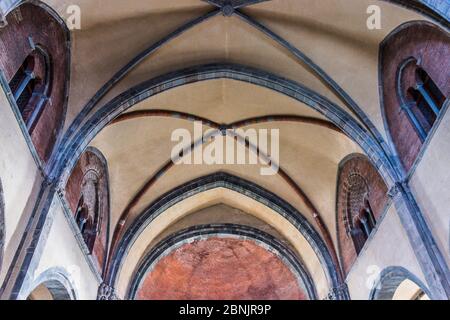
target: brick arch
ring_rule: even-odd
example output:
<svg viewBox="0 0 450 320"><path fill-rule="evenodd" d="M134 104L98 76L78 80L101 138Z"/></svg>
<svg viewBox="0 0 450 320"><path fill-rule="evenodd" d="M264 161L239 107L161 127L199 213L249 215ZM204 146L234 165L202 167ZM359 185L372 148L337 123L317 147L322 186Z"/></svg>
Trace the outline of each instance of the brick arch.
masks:
<svg viewBox="0 0 450 320"><path fill-rule="evenodd" d="M149 224L169 207L193 196L200 193L217 188L223 188L244 194L250 199L258 201L273 210L279 215L289 221L306 239L319 260L324 272L330 291L329 298L339 300L344 299L348 299L348 291L346 286L342 282L342 278L339 268L335 263L324 241L303 215L289 204L274 194L251 182L224 172L218 172L213 174L201 177L179 186L170 191L155 201L137 217L125 232L118 245L116 250L111 250L108 268L105 279L105 284L101 286L102 292L106 288L110 296L115 294L115 287L118 283L123 261L129 253L136 240Z"/></svg>
<svg viewBox="0 0 450 320"><path fill-rule="evenodd" d="M388 188L382 178L366 156L361 154L352 154L341 161L338 171L337 184L336 209L336 220L339 254L344 274L347 275L365 241L364 239L360 240L363 243L356 244L354 236L351 232L355 226L355 222L362 209L365 209L368 205L373 215L375 222L380 218L388 202Z"/></svg>
<svg viewBox="0 0 450 320"><path fill-rule="evenodd" d="M380 46L379 73L381 103L386 130L393 146L406 173L410 170L419 154L426 138L422 137L413 124L406 107L409 99L408 93L404 90L416 84L416 68L424 69L447 99L450 94L450 81L448 77L450 70L450 62L448 58L450 51L450 38L449 34L432 23L423 21L407 22L400 26L387 36Z"/></svg>
<svg viewBox="0 0 450 320"><path fill-rule="evenodd" d="M3 74L6 90L11 91L10 100L11 104L15 106L15 112L20 121L22 130L28 132L39 159L45 164L49 158L59 138L64 122L67 104L67 94L69 78L70 58L70 49L68 45L70 41L70 34L63 20L48 6L38 1L24 1L6 16L7 25L0 29L0 39L3 44L0 50L0 68ZM35 93L26 105L19 106L18 101L13 94L18 91L17 85L23 82L23 69L30 67L34 75L33 84L26 87L27 94ZM27 66L27 62L34 62Z"/></svg>
<svg viewBox="0 0 450 320"><path fill-rule="evenodd" d="M109 237L109 219L110 215L109 208L109 185L108 168L106 160L102 154L96 148L88 147L80 157L69 178L65 187L65 198L83 236L89 253L94 257L100 272L103 272L106 260Z"/></svg>
<svg viewBox="0 0 450 320"><path fill-rule="evenodd" d="M295 287L295 290L289 290L282 296L313 300L318 298L312 278L294 252L279 240L261 230L251 227L234 224L209 224L207 225L198 225L180 231L167 237L154 246L141 261L134 274L127 293L127 299L135 299L139 297L155 267L165 258L170 256L176 251L180 253L180 249L186 249L186 256L191 258L198 253L202 261L205 255L215 255L213 250L219 248L232 247L237 244L236 242L247 241L253 248L260 247L260 250L250 251L256 254L244 259L238 254L232 255L242 263L252 264L256 261L263 264L271 256L272 262L277 261L272 267L277 266L277 270L291 274L289 286ZM226 292L220 293L222 285L236 289L240 284L226 284L227 280L222 278L220 274L204 274L215 279L211 283L205 282L207 287L202 288L201 284L193 283L195 290L191 292L190 288L183 292L183 290L173 292L177 299L188 299L205 296L201 290L216 289L213 293L214 297L226 300L232 298L246 299L250 298L265 299L274 298L269 294L264 294L265 285L278 287L286 284L274 274L263 281L259 279L242 277L239 281L249 281L253 284L260 282L258 286L263 292L245 292L245 290L237 290L237 296ZM200 242L208 239L219 240L232 240L228 243L220 243L217 247L213 245L207 245L201 249L197 246ZM166 298L171 298L171 292L164 292L167 287L160 282L162 286L150 295L158 299L159 293ZM179 285L165 276L173 273L169 272L164 274L158 274L160 279L168 280L171 284L172 290ZM226 271L229 277L236 279L241 277L233 277L233 272L225 267L222 271ZM163 269L170 268L172 259L168 260L169 264L163 265ZM217 279L225 282L216 287ZM209 270L220 270L221 266L216 266ZM178 269L181 276L185 270ZM215 256L208 263L214 263ZM188 265L192 260L184 262ZM191 264L195 268L200 265ZM244 284L240 289L246 289ZM258 274L258 269L253 271ZM262 256L266 257L258 261ZM273 275L276 279L270 279ZM270 273L271 269L265 271ZM189 248L185 247L194 244ZM179 277L178 281L183 279ZM206 296L207 300L211 298Z"/></svg>

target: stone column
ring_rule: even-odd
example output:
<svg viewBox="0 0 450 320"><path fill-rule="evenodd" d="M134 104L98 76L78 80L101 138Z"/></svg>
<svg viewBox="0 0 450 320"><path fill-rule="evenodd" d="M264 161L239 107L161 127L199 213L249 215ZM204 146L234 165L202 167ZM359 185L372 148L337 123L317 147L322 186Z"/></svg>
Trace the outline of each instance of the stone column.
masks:
<svg viewBox="0 0 450 320"><path fill-rule="evenodd" d="M437 245L419 207L406 182L397 182L389 192L389 196L393 199L397 213L408 236L411 246L415 253L417 259L427 282L433 299L440 300L446 300L450 299L450 274L449 269Z"/></svg>

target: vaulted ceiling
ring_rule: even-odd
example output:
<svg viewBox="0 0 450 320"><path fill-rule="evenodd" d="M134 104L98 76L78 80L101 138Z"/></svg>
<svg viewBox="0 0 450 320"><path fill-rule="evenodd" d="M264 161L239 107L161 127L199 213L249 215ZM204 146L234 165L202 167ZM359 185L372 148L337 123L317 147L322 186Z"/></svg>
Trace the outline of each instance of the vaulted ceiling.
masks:
<svg viewBox="0 0 450 320"><path fill-rule="evenodd" d="M81 7L81 30L72 30L72 69L66 130L74 123L82 124L85 120L79 113L85 109L84 117L92 116L116 96L147 80L188 67L216 63L243 65L294 81L326 99L333 105L342 109L366 130L378 132L380 139L385 138L378 89L378 48L383 39L394 29L407 21L428 19L416 12L386 1L358 0L270 0L241 8L239 13L228 17L211 4L198 0L136 0L132 1L46 0L62 16L67 16L66 7L72 3ZM348 154L365 152L357 144L338 129L323 115L304 103L270 89L237 80L220 78L183 85L155 95L133 105L125 112L136 116L122 117L104 128L90 141L90 145L99 149L107 159L109 169L111 198L111 239L118 223L126 228L154 201L164 194L193 179L220 171L254 182L292 205L319 231L313 214L320 214L336 248L335 202L338 165ZM280 167L285 175L261 176L258 165L179 165L166 168L173 145L170 134L177 128L193 129L192 121L195 117L226 125L248 119L259 118L257 123L243 123L243 128L276 128L280 130ZM255 208L256 204L232 201L237 198L226 191L197 199L197 205L187 204L177 209L181 217L221 203L245 212ZM141 256L158 235L153 233L140 239L125 272L130 276ZM369 30L366 25L367 9L373 3L381 8L382 26L381 30ZM279 232L284 228L287 233L279 237L293 240L282 221L264 221ZM311 251L306 244L296 244L289 241L304 261ZM317 274L321 264L319 260L308 264L311 273ZM126 71L117 82L112 79L121 69ZM168 214L166 228L177 221ZM372 125L361 121L361 114L366 115ZM137 59L146 49L149 54ZM165 228L154 227L163 233ZM315 278L325 281L323 275ZM93 100L98 91L102 94ZM111 86L99 91L106 84Z"/></svg>

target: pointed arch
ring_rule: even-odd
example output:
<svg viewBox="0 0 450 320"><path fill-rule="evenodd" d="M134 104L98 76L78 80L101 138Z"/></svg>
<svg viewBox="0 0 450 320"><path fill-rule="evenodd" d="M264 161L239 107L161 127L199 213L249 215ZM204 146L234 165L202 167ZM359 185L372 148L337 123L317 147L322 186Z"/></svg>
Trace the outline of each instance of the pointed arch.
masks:
<svg viewBox="0 0 450 320"><path fill-rule="evenodd" d="M428 297L431 297L431 294L427 287L425 286L419 278L406 269L402 267L398 266L392 266L386 268L382 270L379 277L370 293L369 300L392 300L394 296L396 291L404 280L409 280L416 284Z"/></svg>
<svg viewBox="0 0 450 320"><path fill-rule="evenodd" d="M165 255L176 249L181 245L196 240L203 240L212 237L230 237L240 239L249 239L258 243L280 258L296 276L300 286L305 292L309 300L317 300L317 295L315 287L310 275L301 262L296 256L294 252L281 242L274 237L258 229L251 227L233 224L209 224L207 225L199 225L182 230L167 237L154 246L150 252L148 252L137 267L128 288L127 299L135 299L140 286L151 268L155 263Z"/></svg>
<svg viewBox="0 0 450 320"><path fill-rule="evenodd" d="M40 296L36 297L33 297L33 293L37 289L44 289L47 293L45 298L55 300L77 300L77 293L75 289L73 280L68 272L64 268L60 267L53 267L41 273L30 286L29 288L22 288L22 290L25 294L20 299L28 299L32 300L36 299L40 299Z"/></svg>
<svg viewBox="0 0 450 320"><path fill-rule="evenodd" d="M341 263L345 277L347 275L360 252L363 248L371 233L375 228L385 209L389 203L388 198L388 188L381 177L365 155L361 154L350 154L342 160L338 167L336 197L336 230L338 241L338 249Z"/></svg>
<svg viewBox="0 0 450 320"><path fill-rule="evenodd" d="M210 190L218 188L223 188L238 192L268 207L284 218L299 231L308 242L318 258L321 264L328 281L329 289L333 291L340 289L337 299L346 299L348 296L347 289L342 289L343 285L339 267L335 265L334 261L325 243L318 233L311 225L304 216L288 203L272 193L253 183L226 173L220 172L199 178L178 187L167 193L154 202L141 214L140 214L126 230L117 247L111 254L109 261L107 276L105 280L111 287L116 287L123 261L132 247L134 243L143 231L152 221L166 210L176 204L195 195Z"/></svg>
<svg viewBox="0 0 450 320"><path fill-rule="evenodd" d="M269 89L292 98L308 106L323 115L360 146L369 157L388 185L396 181L397 173L393 168L390 155L386 154L374 137L351 116L337 105L314 91L295 82L264 71L236 64L208 64L189 68L169 73L149 80L127 90L87 117L73 138L64 145L54 160L53 170L51 176L62 181L67 180L67 174L71 169L80 155L94 137L115 118L139 102L158 94L177 87L197 82L218 79L228 79L245 82Z"/></svg>
<svg viewBox="0 0 450 320"><path fill-rule="evenodd" d="M382 116L387 137L393 151L401 165L400 169L405 176L413 170L420 155L424 151L431 136L449 105L450 87L448 80L448 75L450 68L446 54L450 47L450 37L448 33L432 23L425 21L411 21L401 25L389 34L380 45L379 54L379 82ZM430 80L429 85L434 88L427 91L427 84L422 80ZM420 79L424 72L427 79Z"/></svg>
<svg viewBox="0 0 450 320"><path fill-rule="evenodd" d="M51 155L61 138L67 110L70 75L70 33L63 19L48 5L40 1L29 0L16 2L5 17L6 25L0 29L0 38L3 45L0 63L2 86L8 97L10 104L35 158L36 162L44 169Z"/></svg>
<svg viewBox="0 0 450 320"><path fill-rule="evenodd" d="M89 146L82 155L73 169L65 187L65 199L72 213L82 235L87 249L90 255L94 257L101 274L106 266L107 252L109 245L110 207L109 175L107 160L98 149Z"/></svg>

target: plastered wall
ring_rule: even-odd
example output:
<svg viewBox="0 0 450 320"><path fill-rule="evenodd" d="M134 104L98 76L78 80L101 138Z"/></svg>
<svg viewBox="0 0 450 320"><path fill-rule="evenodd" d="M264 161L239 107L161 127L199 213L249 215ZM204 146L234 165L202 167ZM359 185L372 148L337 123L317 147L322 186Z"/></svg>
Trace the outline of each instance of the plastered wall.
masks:
<svg viewBox="0 0 450 320"><path fill-rule="evenodd" d="M424 215L427 222L431 229L435 239L448 264L450 265L450 195L449 191L450 177L450 114L447 110L432 137L429 144L424 146L425 148L422 159L419 161L416 169L412 176L410 184L414 195Z"/></svg>
<svg viewBox="0 0 450 320"><path fill-rule="evenodd" d="M0 177L3 186L5 207L5 247L4 258L0 273L0 282L3 282L6 272L10 264L24 230L33 206L36 200L42 180L42 177L32 156L23 133L20 128L17 120L2 89L0 90Z"/></svg>
<svg viewBox="0 0 450 320"><path fill-rule="evenodd" d="M27 143L25 136L5 95L4 91L0 89L0 178L3 186L5 209L5 248L3 261L0 272L0 283L3 283L8 270L35 204L38 198L39 192L43 179ZM99 283L89 267L63 212L59 201L55 201L49 214L54 219L46 242L42 250L43 254L38 263L37 269L34 274L36 279L43 271L56 267L64 269L69 274L73 274L74 286L78 299L95 299Z"/></svg>
<svg viewBox="0 0 450 320"><path fill-rule="evenodd" d="M96 299L99 282L91 270L79 246L66 217L61 209L60 202L55 199L49 214L53 220L48 236L43 247L42 254L34 273L34 280L38 278L40 274L50 269L60 268L64 270L67 275L76 294L76 298L82 300L94 300Z"/></svg>

